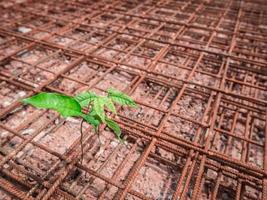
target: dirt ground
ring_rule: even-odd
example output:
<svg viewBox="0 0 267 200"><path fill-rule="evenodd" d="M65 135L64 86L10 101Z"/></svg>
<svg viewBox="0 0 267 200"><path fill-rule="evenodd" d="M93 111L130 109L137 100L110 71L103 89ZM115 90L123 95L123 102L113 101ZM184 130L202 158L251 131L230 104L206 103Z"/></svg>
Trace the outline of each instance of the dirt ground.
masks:
<svg viewBox="0 0 267 200"><path fill-rule="evenodd" d="M5 10L0 12L4 19L3 28L20 36L13 36L8 32L0 31L0 161L20 148L3 166L0 173L1 180L8 176L7 171L17 177L21 182L12 182L13 178L7 179L24 193L34 198L41 198L53 184L62 178L50 199L65 199L56 193L60 191L78 199L112 199L121 194L126 185L130 184L125 199L131 200L146 199L172 199L175 194L178 199L192 199L198 183L199 199L213 199L226 200L235 199L239 190L243 199L263 199L263 186L258 184L265 169L264 161L266 149L266 123L267 75L262 73L261 51L255 50L260 55L258 61L237 48L244 44L236 38L238 44L231 51L225 38L229 35L237 36L229 29L232 34L219 33L220 24L209 29L187 27L182 25L187 16L177 14L177 23L170 23L174 19L167 13L172 9L159 9L159 4L151 14L152 20L134 16L149 12L147 4L136 8L129 16L116 7L109 8L100 4L101 9L107 9L107 16L97 15L90 20L76 17L77 12L59 7L49 13L53 16L45 21L40 15L35 19L31 16L29 22L25 12L18 14L16 23L10 23L17 18ZM83 163L77 162L65 173L70 163L54 154L73 159L81 154L74 154L81 151L79 143L81 120L74 118L63 119L55 111L41 110L18 103L21 99L39 91L61 92L71 96L88 89L103 95L108 88L115 88L128 93L138 103L138 108L120 108L117 119L122 127L126 144L120 143L110 129L103 127L98 138L89 125L84 124L85 135L84 140L85 153ZM50 3L36 2L25 11L38 12L44 8L46 15L54 2ZM18 199L0 186L0 200ZM192 26L201 24L202 17L198 15L191 20ZM196 5L185 7L190 12L195 9ZM16 135L3 127L9 127L21 136ZM71 23L59 20L61 15ZM90 173L86 173L80 165L86 167ZM45 181L46 185L38 184L39 180ZM28 139L32 141L24 145L23 142ZM136 3L129 3L127 10ZM247 167L236 166L240 162ZM109 18L120 19L114 22ZM32 143L42 145L43 149ZM214 154L222 157L215 159ZM246 61L239 61L245 56ZM234 16L239 12L233 10ZM231 53L237 57L227 56ZM86 9L79 11L87 13ZM185 47L189 44L195 47ZM212 52L215 49L221 53ZM22 39L24 35L28 40Z"/></svg>

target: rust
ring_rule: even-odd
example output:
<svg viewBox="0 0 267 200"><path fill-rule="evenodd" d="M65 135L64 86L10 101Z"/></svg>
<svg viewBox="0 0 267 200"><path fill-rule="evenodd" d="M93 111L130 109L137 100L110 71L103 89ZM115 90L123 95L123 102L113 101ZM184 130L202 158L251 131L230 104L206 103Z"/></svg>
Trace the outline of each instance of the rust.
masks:
<svg viewBox="0 0 267 200"><path fill-rule="evenodd" d="M192 1L179 0L139 1L113 1L109 0L93 1L75 0L67 1L18 1L0 2L0 16L3 21L0 30L0 192L0 196L21 199L202 199L267 199L267 109L267 78L266 67L267 5L265 1L206 0ZM127 145L118 144L113 135L107 127L101 127L100 133L103 144L100 144L89 125L84 125L84 163L79 162L81 154L79 146L80 136L76 119L63 119L53 112L35 109L21 104L20 100L41 91L59 92L70 95L89 89L102 93L109 87L115 87L134 97L139 106L137 110L119 108L117 121L121 126Z"/></svg>

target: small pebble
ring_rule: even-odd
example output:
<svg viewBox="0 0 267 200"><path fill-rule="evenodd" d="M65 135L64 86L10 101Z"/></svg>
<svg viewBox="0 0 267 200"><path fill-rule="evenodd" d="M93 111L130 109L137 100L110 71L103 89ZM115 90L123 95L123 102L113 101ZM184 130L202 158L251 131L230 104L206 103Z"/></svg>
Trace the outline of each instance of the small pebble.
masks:
<svg viewBox="0 0 267 200"><path fill-rule="evenodd" d="M117 141L113 141L110 143L112 147L116 147L118 144L118 142Z"/></svg>
<svg viewBox="0 0 267 200"><path fill-rule="evenodd" d="M1 131L0 136L1 138L7 136L9 133L6 131L2 132Z"/></svg>
<svg viewBox="0 0 267 200"><path fill-rule="evenodd" d="M5 101L2 105L5 107L9 106L11 103L12 102Z"/></svg>
<svg viewBox="0 0 267 200"><path fill-rule="evenodd" d="M22 131L21 134L24 135L29 135L35 131L34 129L26 129Z"/></svg>
<svg viewBox="0 0 267 200"><path fill-rule="evenodd" d="M18 91L18 96L21 97L25 96L26 94L26 92L24 91L20 91L19 93Z"/></svg>
<svg viewBox="0 0 267 200"><path fill-rule="evenodd" d="M19 27L18 30L19 32L26 33L31 31L32 29L25 27Z"/></svg>

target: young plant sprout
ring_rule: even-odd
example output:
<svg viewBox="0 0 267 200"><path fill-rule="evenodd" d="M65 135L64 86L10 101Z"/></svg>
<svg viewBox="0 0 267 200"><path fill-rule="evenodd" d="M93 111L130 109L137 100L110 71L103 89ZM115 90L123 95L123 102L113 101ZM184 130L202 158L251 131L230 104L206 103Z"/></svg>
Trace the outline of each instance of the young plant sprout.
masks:
<svg viewBox="0 0 267 200"><path fill-rule="evenodd" d="M75 117L82 118L81 127L81 139L82 161L83 157L82 136L83 138L82 125L84 121L85 121L92 125L96 133L99 134L99 128L100 124L106 124L115 134L120 141L122 141L121 134L121 130L118 124L106 115L105 108L107 109L116 115L117 113L114 103L115 103L132 107L137 107L137 106L133 99L127 95L117 90L113 89L107 89L107 96L102 96L90 91L81 93L73 97L65 95L58 93L50 93L42 92L38 94L28 98L22 100L23 103L32 105L37 108L51 109L56 111L64 117ZM83 108L88 108L88 113L81 112Z"/></svg>

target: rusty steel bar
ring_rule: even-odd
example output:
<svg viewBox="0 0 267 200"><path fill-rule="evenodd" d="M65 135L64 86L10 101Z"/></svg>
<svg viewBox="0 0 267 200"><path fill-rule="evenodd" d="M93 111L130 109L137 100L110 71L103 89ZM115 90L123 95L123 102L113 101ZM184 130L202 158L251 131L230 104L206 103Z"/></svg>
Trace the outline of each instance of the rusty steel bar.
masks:
<svg viewBox="0 0 267 200"><path fill-rule="evenodd" d="M109 198L122 199L131 196L141 199L157 199L161 198L182 199L196 199L208 190L209 199L216 199L228 190L234 191L234 199L265 199L267 194L266 143L267 120L266 101L267 78L266 69L266 22L267 16L264 11L267 7L265 1L224 1L220 0L198 1L171 0L153 1L118 1L102 0L97 2L80 0L64 1L53 0L48 2L40 1L10 2L10 6L0 3L0 15L5 21L0 29L0 97L12 99L12 104L0 104L0 137L4 136L0 147L1 183L0 188L19 199L74 199L87 197L96 180L101 180L105 185L94 198L105 199L115 187L116 191ZM60 120L57 125L58 115L54 116L41 125L35 124L48 112L35 113L14 127L12 125L21 111L29 112L25 106L21 107L20 98L1 87L7 85L16 93L22 88L28 97L41 91L61 92L67 95L74 95L78 91L91 89L101 92L114 84L120 85L127 94L137 96L135 100L140 107L137 111L126 111L118 106L118 115L121 119L115 119L121 126L125 139L132 145L127 154L117 166L110 176L103 175L117 155L124 147L120 145L108 150L114 139L110 137L103 146L109 155L104 162L99 163L100 154L91 154L97 152L96 137L91 135L90 126L85 132L84 144L86 162L79 164L80 156L79 137L75 138L63 154L58 152L51 146L43 144L39 137L44 129L53 124L46 135L50 137L59 132L61 128L67 126L67 120ZM142 169L155 169L155 164L151 162L151 158L174 169L169 175L180 174L180 178L173 182L167 179L161 197L151 193L145 188L134 188ZM46 173L37 167L17 157L36 159L30 156L29 151L22 150L30 145L32 152L42 150L56 159ZM164 149L168 155L174 154L184 161L176 162L155 151L158 147ZM38 71L49 74L38 82L30 77ZM58 71L57 64L62 64L61 55L67 56L70 62ZM126 165L132 160L132 155L141 151L135 163L130 168ZM24 68L20 71L11 71L16 64L8 65L9 62L22 64ZM31 128L37 126L36 130L28 136L23 135L23 131ZM92 70L85 79L80 69L85 70L84 66ZM38 61L24 60L25 56L39 56ZM195 103L203 110L192 118L192 112L196 112ZM236 180L234 187L230 188L224 180ZM217 151L223 138L227 138L222 151ZM70 178L75 170L82 172L71 181ZM103 126L99 133L106 135L109 130ZM237 143L240 150L238 159L234 153ZM96 170L91 169L92 161L100 165ZM212 179L207 173L211 170L217 173ZM176 126L180 122L178 129L165 129L169 126ZM207 181L211 182L214 186L209 192ZM89 180L83 177L84 172L89 174ZM74 192L76 184L81 184L79 189ZM40 166L44 161L34 160ZM12 143L18 139L19 141L13 148ZM11 181L16 181L22 188L18 187ZM38 55L37 49L45 54ZM154 124L155 118L159 118L158 123ZM194 139L186 138L192 134ZM173 190L169 198L169 190ZM55 58L54 63L48 63ZM148 181L154 175L149 175ZM128 172L124 174L125 167Z"/></svg>

